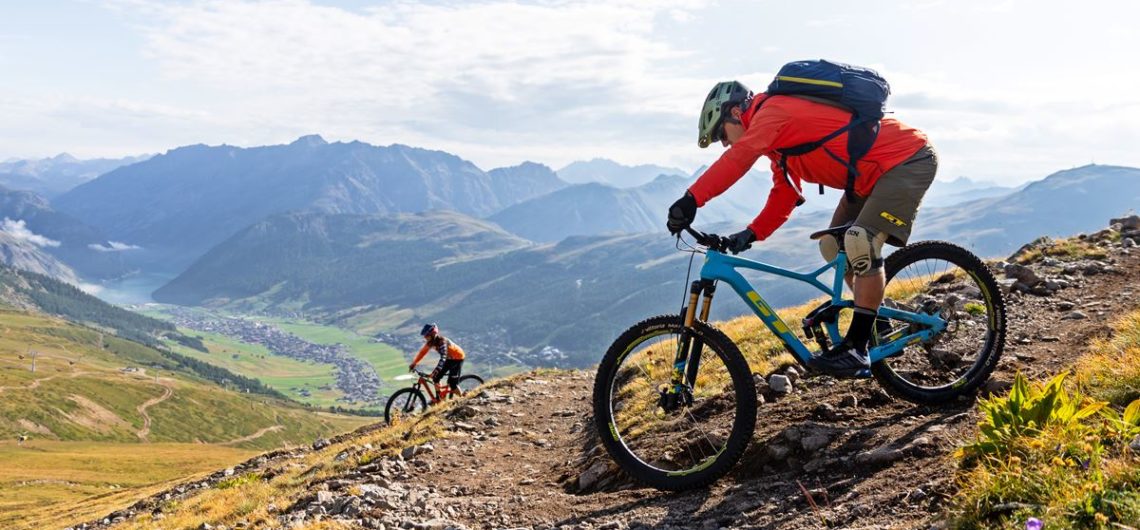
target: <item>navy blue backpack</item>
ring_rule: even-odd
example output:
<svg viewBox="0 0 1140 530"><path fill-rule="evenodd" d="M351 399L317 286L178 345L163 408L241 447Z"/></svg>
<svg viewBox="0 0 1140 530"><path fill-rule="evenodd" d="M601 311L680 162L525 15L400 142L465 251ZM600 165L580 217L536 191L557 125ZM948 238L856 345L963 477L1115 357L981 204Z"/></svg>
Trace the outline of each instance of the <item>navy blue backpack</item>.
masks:
<svg viewBox="0 0 1140 530"><path fill-rule="evenodd" d="M767 90L768 95L789 95L823 99L853 113L850 122L845 126L816 141L776 150L782 155L779 163L787 178L787 157L803 155L821 147L827 142L848 131L847 161L824 147L826 153L848 169L845 195L848 201L855 202L854 184L858 173L856 164L871 148L877 136L886 101L890 93L889 84L875 70L820 59L791 62L781 68ZM801 193L797 205L802 204L803 198ZM821 183L820 194L824 190Z"/></svg>

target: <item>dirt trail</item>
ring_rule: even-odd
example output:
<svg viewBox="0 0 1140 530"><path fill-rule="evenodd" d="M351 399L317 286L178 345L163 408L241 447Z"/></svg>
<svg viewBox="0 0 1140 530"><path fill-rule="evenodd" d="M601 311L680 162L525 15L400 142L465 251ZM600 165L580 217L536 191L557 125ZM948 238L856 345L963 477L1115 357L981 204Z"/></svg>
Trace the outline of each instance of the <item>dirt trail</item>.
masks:
<svg viewBox="0 0 1140 530"><path fill-rule="evenodd" d="M160 380L159 384L163 385L164 391L162 396L148 400L141 404L135 409L142 415L144 422L143 427L136 433L140 441L147 442L151 427L152 421L147 411L147 409L164 401L170 398L174 392L172 387L168 381Z"/></svg>
<svg viewBox="0 0 1140 530"><path fill-rule="evenodd" d="M270 432L274 432L283 429L283 425L279 424L263 428L249 435L221 443L220 445L234 445L254 440Z"/></svg>
<svg viewBox="0 0 1140 530"><path fill-rule="evenodd" d="M626 528L821 528L825 519L832 528L927 528L953 492L954 462L947 456L963 440L972 435L977 421L973 399L941 408L918 406L888 397L873 381L836 381L826 377L803 380L791 397L760 406L754 440L736 471L707 490L674 494L633 486L614 470L607 455L593 444L590 398L593 372L576 372L565 375L533 377L470 400L476 415L458 422L448 438L433 443L433 451L414 457L423 463L403 487L426 490L441 516L472 528L513 527ZM1112 265L1119 273L1083 276L1078 285L1048 297L1015 294L1010 296L1008 345L993 381L1010 381L1018 371L1037 379L1057 373L1076 359L1091 338L1108 335L1112 318L1140 308L1140 299L1128 287L1140 288L1140 255L1119 255ZM581 474L592 467L596 484L608 492L576 493ZM830 441L824 447L807 452L801 443L807 432L826 435ZM1071 305L1087 314L1084 320L1066 320ZM856 406L841 406L844 398L855 397ZM800 484L819 507L813 510Z"/></svg>
<svg viewBox="0 0 1140 530"><path fill-rule="evenodd" d="M93 373L94 372L78 371L65 374L58 374L46 377L36 379L27 385L19 386L0 386L0 392L7 390L33 390L39 387L42 382L64 377L72 378Z"/></svg>

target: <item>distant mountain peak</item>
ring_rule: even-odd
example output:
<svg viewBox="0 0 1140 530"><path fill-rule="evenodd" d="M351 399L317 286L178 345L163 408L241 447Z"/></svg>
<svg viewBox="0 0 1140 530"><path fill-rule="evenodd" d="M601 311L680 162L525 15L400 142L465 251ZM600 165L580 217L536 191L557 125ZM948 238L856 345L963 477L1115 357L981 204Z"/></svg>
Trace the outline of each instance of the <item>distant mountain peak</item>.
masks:
<svg viewBox="0 0 1140 530"><path fill-rule="evenodd" d="M559 177L571 183L598 182L603 182L619 188L630 188L639 186L650 182L660 175L664 174L687 175L685 171L676 168L645 164L628 166L612 160L603 158L594 158L588 161L575 161L558 170Z"/></svg>
<svg viewBox="0 0 1140 530"><path fill-rule="evenodd" d="M61 162L72 163L80 161L73 156L65 152L49 159L54 162Z"/></svg>
<svg viewBox="0 0 1140 530"><path fill-rule="evenodd" d="M293 146L307 146L311 147L328 145L328 142L323 137L318 134L312 134L308 135L302 136L290 144Z"/></svg>

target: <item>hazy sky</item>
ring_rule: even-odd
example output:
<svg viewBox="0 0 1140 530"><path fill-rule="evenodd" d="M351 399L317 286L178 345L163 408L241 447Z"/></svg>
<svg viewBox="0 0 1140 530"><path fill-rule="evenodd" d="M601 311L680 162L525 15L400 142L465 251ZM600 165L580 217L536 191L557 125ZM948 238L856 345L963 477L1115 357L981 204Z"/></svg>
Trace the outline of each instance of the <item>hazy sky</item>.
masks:
<svg viewBox="0 0 1140 530"><path fill-rule="evenodd" d="M450 151L486 169L532 160L558 168L573 160L605 156L627 164L650 163L693 169L716 158L721 148L696 148L696 120L704 95L716 80L737 78L759 92L784 61L821 57L874 67L892 83L895 116L928 132L943 158L943 177L965 176L1014 183L1090 162L1140 166L1140 42L1138 2L1007 1L803 2L633 0L510 2L223 1L211 2L0 0L0 159L50 156L65 151L81 157L134 155L195 143L249 146L282 143L316 132L331 141L357 139L378 145L400 143Z"/></svg>

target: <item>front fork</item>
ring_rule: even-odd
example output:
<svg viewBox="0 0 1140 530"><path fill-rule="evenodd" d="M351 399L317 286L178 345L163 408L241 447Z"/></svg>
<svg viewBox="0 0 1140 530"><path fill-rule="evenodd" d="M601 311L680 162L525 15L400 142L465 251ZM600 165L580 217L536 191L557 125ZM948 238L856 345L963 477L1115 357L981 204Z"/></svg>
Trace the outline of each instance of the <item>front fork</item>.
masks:
<svg viewBox="0 0 1140 530"><path fill-rule="evenodd" d="M670 387L662 393L662 406L667 411L673 410L682 405L686 405L692 402L692 390L695 386L700 364L703 343L694 331L693 324L696 319L707 322L711 309L711 305L716 286L715 281L702 279L692 282L688 304L682 309L683 325L674 361L674 367ZM703 300L698 316L698 300Z"/></svg>

